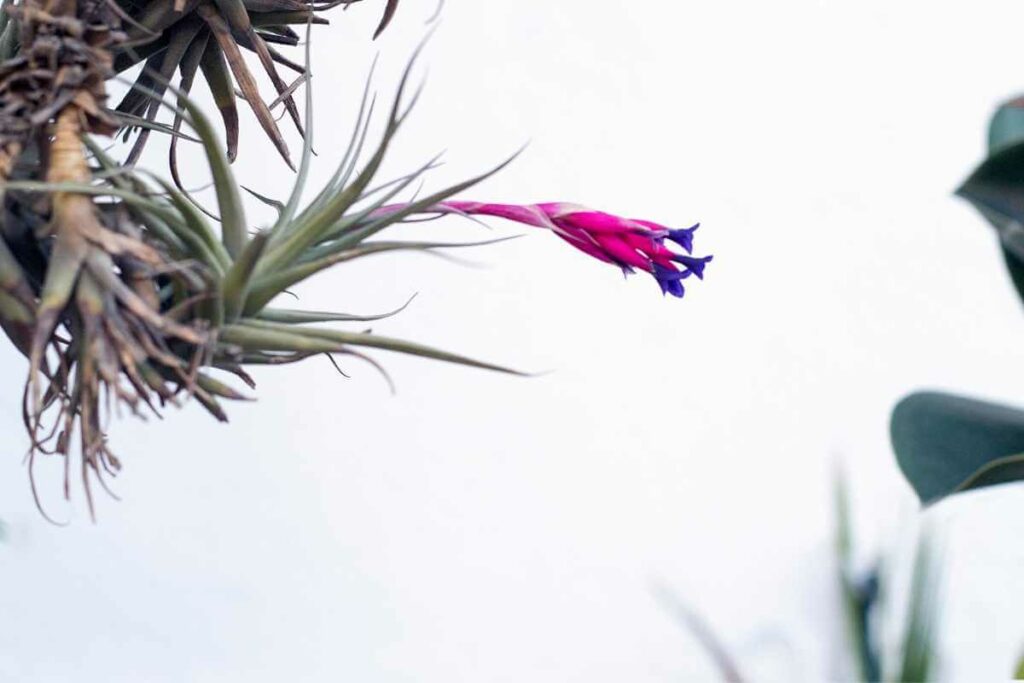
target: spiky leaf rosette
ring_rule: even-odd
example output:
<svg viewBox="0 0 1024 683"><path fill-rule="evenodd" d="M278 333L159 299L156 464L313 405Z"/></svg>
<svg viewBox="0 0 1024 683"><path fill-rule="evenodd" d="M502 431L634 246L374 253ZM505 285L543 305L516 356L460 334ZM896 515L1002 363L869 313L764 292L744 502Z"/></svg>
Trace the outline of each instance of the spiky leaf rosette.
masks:
<svg viewBox="0 0 1024 683"><path fill-rule="evenodd" d="M175 183L110 158L92 134L110 135L117 121L104 107L104 80L113 74L112 57L130 37L117 30L119 20L139 23L111 0L27 0L9 13L18 21L0 29L0 50L11 26L19 28L18 55L0 65L0 111L11 118L0 122L0 170L3 174L3 225L0 234L0 326L30 361L23 416L31 438L29 472L37 455L53 453L65 458L65 497L72 462L77 462L91 512L90 482L116 472L121 464L108 448L104 428L112 407L123 406L140 416L193 396L218 420L228 419L220 401L243 398L226 373L253 387L249 366L289 364L315 356L354 356L379 367L366 350L380 349L504 372L511 370L417 343L322 325L383 317L275 308L277 296L320 272L366 256L404 250L428 251L471 245L376 239L379 232L395 224L447 213L496 215L550 230L590 256L629 272L640 268L654 275L663 291L682 297L682 278L701 275L709 257L690 257L693 228L677 230L559 202L519 207L447 200L499 169L411 201L397 201L434 166L434 159L398 180L373 185L386 155L416 98L404 96L414 59L405 70L377 146L367 145L373 109L367 86L348 149L334 174L308 204L301 203L312 153L311 89L306 87L305 137L294 188L284 203L262 198L279 211L271 226L252 233L230 165L230 150L221 143L209 119L188 96L187 88L172 85L164 65L143 68L151 83L136 83L132 92L173 111L174 124L166 129L176 141L186 126L202 146L213 180L217 218ZM172 24L183 42L169 41L164 51L182 55L179 64L200 65L182 75L186 87L209 54L208 46L226 47L213 35L225 3L175 4L182 17ZM148 108L134 119L146 130L156 129ZM306 80L312 8L307 11ZM665 240L681 247L687 254L670 251ZM385 24L397 3L389 1Z"/></svg>
<svg viewBox="0 0 1024 683"><path fill-rule="evenodd" d="M503 368L426 346L373 334L324 328L316 323L373 319L339 313L271 308L277 294L330 267L369 255L404 250L432 250L465 245L371 239L379 232L477 182L483 175L411 203L405 210L379 215L380 208L418 181L431 164L391 183L370 187L412 103L404 102L407 69L378 144L372 153L363 154L373 107L365 93L350 147L330 182L304 207L299 204L311 155L311 134L305 140L296 186L272 226L252 235L226 152L208 118L182 91L173 88L179 116L201 143L213 177L219 221L211 222L182 191L155 175L114 162L87 133L110 131L90 123L85 107L70 103L58 111L47 136L33 136L38 154L17 165L5 185L5 237L0 255L17 267L4 270L4 302L14 313L1 312L4 328L31 360L24 415L31 438L30 464L39 453L56 453L71 462L75 453L91 510L90 482L116 472L120 463L108 448L103 428L112 403L141 415L193 395L218 420L227 420L221 400L243 398L222 376L229 372L251 386L247 366L288 364L318 355L359 357L379 367L364 351L382 349L495 370ZM26 237L24 245L6 236L9 231Z"/></svg>

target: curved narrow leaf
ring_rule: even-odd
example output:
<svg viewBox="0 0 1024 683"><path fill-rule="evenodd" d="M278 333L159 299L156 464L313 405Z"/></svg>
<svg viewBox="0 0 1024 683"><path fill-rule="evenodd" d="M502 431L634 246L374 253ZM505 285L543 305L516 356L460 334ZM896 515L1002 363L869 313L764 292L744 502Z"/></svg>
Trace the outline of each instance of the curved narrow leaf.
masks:
<svg viewBox="0 0 1024 683"><path fill-rule="evenodd" d="M162 52L156 62L155 67L158 77L153 79L151 89L153 93L144 95L145 101L142 118L149 122L154 122L160 109L162 100L167 84L181 64L184 57L200 32L202 26L198 19L190 18L178 23L170 30L168 48ZM151 128L143 127L125 162L126 166L136 164L147 142Z"/></svg>
<svg viewBox="0 0 1024 683"><path fill-rule="evenodd" d="M351 322L358 321L362 322L382 320L394 316L406 309L416 296L415 294L401 306L393 310L378 314L361 315L331 312L265 308L255 317L259 320L296 325L325 322Z"/></svg>
<svg viewBox="0 0 1024 683"><path fill-rule="evenodd" d="M330 22L325 18L317 16L310 10L299 10L297 11L263 12L257 12L251 15L251 21L252 25L258 28L268 26L296 24L317 24L326 25Z"/></svg>
<svg viewBox="0 0 1024 683"><path fill-rule="evenodd" d="M241 91L261 126L290 168L294 169L286 144L273 116L259 94L257 83L249 70L227 23L221 15L208 5L200 5L198 11L200 16L208 25L230 68Z"/></svg>
<svg viewBox="0 0 1024 683"><path fill-rule="evenodd" d="M938 392L914 393L900 401L893 412L890 425L892 443L901 469L924 504L930 504L956 492L1024 479L1024 467L1020 454L1024 454L1024 411L1010 407Z"/></svg>
<svg viewBox="0 0 1024 683"><path fill-rule="evenodd" d="M932 680L936 662L936 633L938 625L938 610L941 603L939 596L939 564L929 535L924 530L919 539L913 566L908 607L902 645L900 673L896 681L914 683Z"/></svg>
<svg viewBox="0 0 1024 683"><path fill-rule="evenodd" d="M841 604L851 656L854 660L859 674L859 680L876 681L881 679L881 667L878 644L871 625L872 617L877 606L879 593L878 568L877 563L863 576L857 576L853 564L853 536L847 479L841 471L836 471L834 497L836 522L835 533L836 563Z"/></svg>
<svg viewBox="0 0 1024 683"><path fill-rule="evenodd" d="M250 318L225 326L220 339L224 342L250 348L271 351L326 352L343 352L349 345L380 349L519 376L527 376L522 372L405 340L371 334L328 329L300 328L291 325L268 322Z"/></svg>
<svg viewBox="0 0 1024 683"><path fill-rule="evenodd" d="M175 184L180 190L184 191L177 164L177 147L186 104L181 100L189 96L202 59L209 41L209 35L208 31L203 31L191 44L181 59L178 103L171 127L173 133L170 141L168 162L172 178ZM196 142L201 142L197 139L192 138Z"/></svg>
<svg viewBox="0 0 1024 683"><path fill-rule="evenodd" d="M283 96L285 107L299 131L302 133L302 124L297 107L292 97L285 94L287 86L276 70L268 46L262 37L252 26L248 11L244 3L240 0L214 0L217 7L233 33L237 43L256 53L267 74L279 96Z"/></svg>
<svg viewBox="0 0 1024 683"><path fill-rule="evenodd" d="M399 0L387 0L384 13L374 33L373 38L375 40L381 35L391 22L398 8Z"/></svg>
<svg viewBox="0 0 1024 683"><path fill-rule="evenodd" d="M267 243L268 233L260 231L249 242L227 272L223 281L222 294L224 305L225 316L228 321L236 320L243 308L249 291L255 266Z"/></svg>
<svg viewBox="0 0 1024 683"><path fill-rule="evenodd" d="M225 131L227 156L228 160L233 162L237 155L239 132L239 122L234 89L225 56L215 40L209 40L200 61L200 66L209 87L215 103L221 115Z"/></svg>
<svg viewBox="0 0 1024 683"><path fill-rule="evenodd" d="M652 585L652 591L665 610L686 630L694 637L716 667L721 680L727 683L743 683L745 679L741 673L735 657L703 616L682 600L670 589L659 582Z"/></svg>

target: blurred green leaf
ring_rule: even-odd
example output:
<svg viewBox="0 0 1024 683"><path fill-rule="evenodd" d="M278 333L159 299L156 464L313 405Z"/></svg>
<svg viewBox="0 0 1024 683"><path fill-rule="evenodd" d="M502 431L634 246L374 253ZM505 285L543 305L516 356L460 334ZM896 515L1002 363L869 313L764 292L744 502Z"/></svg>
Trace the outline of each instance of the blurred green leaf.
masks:
<svg viewBox="0 0 1024 683"><path fill-rule="evenodd" d="M652 585L652 591L655 597L661 604L683 627L691 633L713 662L722 681L729 683L742 683L745 679L741 673L736 660L720 638L701 615L685 603L668 587L659 582Z"/></svg>
<svg viewBox="0 0 1024 683"><path fill-rule="evenodd" d="M935 559L932 544L927 533L922 531L914 562L907 617L902 649L902 662L898 681L902 683L919 683L928 680L934 674L936 620L939 584L937 568L939 566Z"/></svg>
<svg viewBox="0 0 1024 683"><path fill-rule="evenodd" d="M836 547L839 585L847 635L852 652L851 657L857 665L860 680L871 681L879 680L881 671L880 660L871 628L870 616L878 595L877 573L873 571L862 581L855 580L853 564L853 538L847 481L843 471L836 473L834 493L836 521Z"/></svg>
<svg viewBox="0 0 1024 683"><path fill-rule="evenodd" d="M901 400L893 411L890 428L892 443L901 469L924 504L931 504L953 493L1024 479L1024 411L1010 407L937 392L914 393Z"/></svg>
<svg viewBox="0 0 1024 683"><path fill-rule="evenodd" d="M989 126L988 137L988 147L990 152L998 148L1024 141L1024 96L1007 102L1000 106L992 118Z"/></svg>
<svg viewBox="0 0 1024 683"><path fill-rule="evenodd" d="M996 229L1000 239L1006 264L1019 295L1024 299L1024 99L1016 99L1001 106L994 115L990 123L988 140L989 154L985 160L958 189L956 194L971 203Z"/></svg>
<svg viewBox="0 0 1024 683"><path fill-rule="evenodd" d="M1015 667L1013 676L1013 680L1024 680L1024 655L1022 655L1018 661Z"/></svg>

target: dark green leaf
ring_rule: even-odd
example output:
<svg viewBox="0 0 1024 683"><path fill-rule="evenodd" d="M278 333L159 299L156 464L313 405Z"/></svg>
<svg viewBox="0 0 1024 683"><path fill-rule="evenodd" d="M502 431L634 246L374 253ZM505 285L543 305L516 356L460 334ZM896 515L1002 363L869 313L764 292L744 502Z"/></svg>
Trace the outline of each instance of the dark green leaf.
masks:
<svg viewBox="0 0 1024 683"><path fill-rule="evenodd" d="M1024 411L1009 407L943 393L923 392L905 397L894 409L891 421L891 437L900 467L924 505L931 504L953 493L1023 479L1024 473L1021 457L1024 452Z"/></svg>
<svg viewBox="0 0 1024 683"><path fill-rule="evenodd" d="M990 123L988 140L989 156L958 189L956 194L970 202L996 229L999 236L1008 270L1019 295L1024 299L1024 100L1017 99L1005 104L997 110Z"/></svg>
<svg viewBox="0 0 1024 683"><path fill-rule="evenodd" d="M1024 141L1024 98L1018 98L1002 105L993 116L989 126L988 139L988 146L990 153L999 148Z"/></svg>

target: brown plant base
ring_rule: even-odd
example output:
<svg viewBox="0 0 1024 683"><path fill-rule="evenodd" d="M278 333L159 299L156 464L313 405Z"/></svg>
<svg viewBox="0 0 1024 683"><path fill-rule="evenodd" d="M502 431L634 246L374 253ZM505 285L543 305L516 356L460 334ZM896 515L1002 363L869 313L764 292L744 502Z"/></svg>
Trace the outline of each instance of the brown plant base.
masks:
<svg viewBox="0 0 1024 683"><path fill-rule="evenodd" d="M30 361L22 416L30 435L29 472L37 454L56 454L66 458L64 493L68 497L73 444L76 440L81 476L89 507L93 511L90 481L117 472L120 463L107 446L103 425L112 408L121 405L138 414L145 406L154 412L184 390L203 399L204 389L196 385L196 371L209 347L209 337L200 323L182 324L159 311L159 288L187 287L187 267L171 262L157 244L142 240L143 231L124 206L99 203L89 191L92 178L83 140L88 133L111 134L117 123L103 107L106 79L111 72L110 48L119 38L117 17L111 17L103 2L65 0L29 1L15 9L21 26L21 52L0 67L0 178L19 177L49 183L56 190L46 195L13 190L4 193L4 235L18 231L37 259L33 269L0 238L0 324ZM35 223L22 225L12 217L26 217ZM23 159L28 148L33 152L31 159Z"/></svg>
<svg viewBox="0 0 1024 683"><path fill-rule="evenodd" d="M130 221L105 227L91 196L70 191L54 192L48 236L52 249L36 315L36 324L30 352L30 369L24 414L32 439L32 454L52 452L70 459L72 435L77 431L82 479L91 510L90 475L114 474L120 465L107 447L102 424L102 399L127 406L134 414L144 405L156 413L158 404L170 400L183 388L196 393L195 372L208 338L197 326L184 326L161 314L157 307L158 274L172 271L159 251L132 235ZM82 113L72 104L58 115L49 149L48 182L67 184L87 184L91 178L82 143ZM44 414L50 414L54 424L48 431L44 426ZM57 330L61 326L70 333L68 342ZM47 350L56 362L47 364Z"/></svg>

